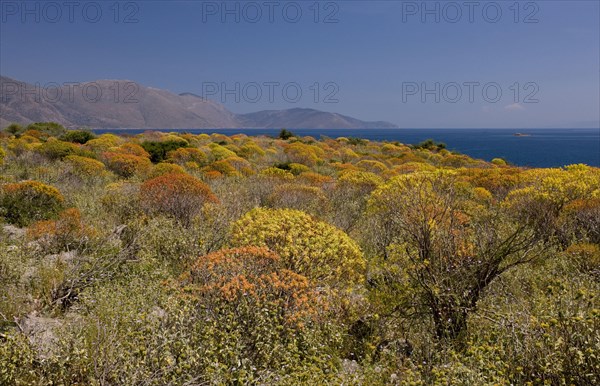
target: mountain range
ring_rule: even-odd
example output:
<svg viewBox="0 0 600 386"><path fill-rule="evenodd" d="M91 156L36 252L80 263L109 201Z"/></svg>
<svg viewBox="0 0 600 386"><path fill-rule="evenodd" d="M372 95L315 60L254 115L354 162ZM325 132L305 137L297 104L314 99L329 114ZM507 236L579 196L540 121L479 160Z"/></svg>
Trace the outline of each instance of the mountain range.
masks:
<svg viewBox="0 0 600 386"><path fill-rule="evenodd" d="M397 126L388 122L368 122L339 114L304 108L296 108L281 110L268 110L245 114L236 114L228 110L224 105L191 93L176 94L169 91L145 86L128 80L99 80L86 83L38 86L0 76L0 127L4 127L11 123L27 124L32 122L51 121L59 123L67 127L114 128L144 128L153 129L186 128L362 128L396 128Z"/></svg>

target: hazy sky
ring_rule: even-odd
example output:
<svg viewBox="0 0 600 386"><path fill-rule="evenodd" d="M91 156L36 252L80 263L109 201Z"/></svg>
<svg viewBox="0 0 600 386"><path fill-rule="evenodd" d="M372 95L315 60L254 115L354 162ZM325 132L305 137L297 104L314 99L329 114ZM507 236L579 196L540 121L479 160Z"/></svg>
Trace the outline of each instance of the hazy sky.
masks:
<svg viewBox="0 0 600 386"><path fill-rule="evenodd" d="M101 79L126 79L179 93L190 92L223 102L232 112L241 113L267 109L306 107L337 112L365 120L386 120L404 127L600 127L600 1L416 1L226 1L96 1L0 1L0 74L30 83L79 82Z"/></svg>

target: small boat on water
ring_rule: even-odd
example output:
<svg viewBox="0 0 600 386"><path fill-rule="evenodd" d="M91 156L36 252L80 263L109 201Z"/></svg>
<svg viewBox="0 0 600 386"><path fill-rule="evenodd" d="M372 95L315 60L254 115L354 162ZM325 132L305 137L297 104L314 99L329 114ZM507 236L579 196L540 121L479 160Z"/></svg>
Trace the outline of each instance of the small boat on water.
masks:
<svg viewBox="0 0 600 386"><path fill-rule="evenodd" d="M531 134L521 133L517 133L513 134L514 136L521 137L526 137L531 136Z"/></svg>

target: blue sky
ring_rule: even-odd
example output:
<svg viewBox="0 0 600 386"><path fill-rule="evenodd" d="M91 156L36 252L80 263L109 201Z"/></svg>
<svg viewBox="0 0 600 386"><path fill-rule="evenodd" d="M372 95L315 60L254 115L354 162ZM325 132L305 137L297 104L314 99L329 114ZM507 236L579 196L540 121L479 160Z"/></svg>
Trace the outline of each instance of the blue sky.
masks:
<svg viewBox="0 0 600 386"><path fill-rule="evenodd" d="M234 113L298 107L305 107L337 112L365 120L385 120L410 128L463 127L600 127L600 1L515 1L475 2L471 9L464 1L320 1L272 2L213 1L115 1L79 2L69 8L61 1L53 3L0 0L0 74L31 83L80 82L101 79L126 79L179 93L192 92L222 102Z"/></svg>

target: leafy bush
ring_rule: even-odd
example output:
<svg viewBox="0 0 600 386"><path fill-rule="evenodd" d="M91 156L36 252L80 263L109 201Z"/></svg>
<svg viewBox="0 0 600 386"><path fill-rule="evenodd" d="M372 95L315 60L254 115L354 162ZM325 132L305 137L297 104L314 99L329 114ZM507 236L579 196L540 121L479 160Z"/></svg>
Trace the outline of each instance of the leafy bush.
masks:
<svg viewBox="0 0 600 386"><path fill-rule="evenodd" d="M35 130L43 133L53 137L59 137L67 132L67 129L63 126L57 123L53 122L37 122L31 124L27 126L25 130Z"/></svg>
<svg viewBox="0 0 600 386"><path fill-rule="evenodd" d="M143 174L147 172L151 169L151 161L147 158L130 154L114 153L104 153L104 157L107 161L108 168L119 176L126 178L130 178L137 174Z"/></svg>
<svg viewBox="0 0 600 386"><path fill-rule="evenodd" d="M358 245L342 231L326 223L317 220L305 213L297 210L283 209L268 209L258 208L251 211L232 225L231 242L233 246L264 246L277 253L281 256L283 265L288 269L306 276L312 280L324 280L334 285L362 282L365 266L365 261Z"/></svg>
<svg viewBox="0 0 600 386"><path fill-rule="evenodd" d="M78 153L78 149L76 145L69 142L63 142L54 138L50 138L49 140L37 148L37 151L49 158L53 160L62 159L70 155L74 155Z"/></svg>
<svg viewBox="0 0 600 386"><path fill-rule="evenodd" d="M159 142L149 141L142 142L141 146L142 146L145 151L150 154L150 160L154 163L158 163L163 161L167 158L167 154L172 151L182 148L187 147L188 143L184 139L178 138Z"/></svg>
<svg viewBox="0 0 600 386"><path fill-rule="evenodd" d="M159 213L171 216L185 224L189 224L192 218L199 213L205 203L214 203L218 202L217 198L212 192L209 187L199 180L187 174L171 173L150 179L143 183L140 189L140 197L142 204L148 213Z"/></svg>
<svg viewBox="0 0 600 386"><path fill-rule="evenodd" d="M96 138L94 134L90 131L86 130L70 130L60 138L62 140L67 142L71 142L80 144L84 144L91 140Z"/></svg>
<svg viewBox="0 0 600 386"><path fill-rule="evenodd" d="M96 179L101 178L107 174L105 165L101 162L97 160L85 157L75 155L71 155L64 158L65 163L72 169L70 173L84 180L90 181Z"/></svg>
<svg viewBox="0 0 600 386"><path fill-rule="evenodd" d="M228 371L227 382L240 383L255 383L261 376L268 380L276 373L280 377L307 366L322 377L333 370L335 364L328 355L331 349L331 335L325 330L319 329L315 323L326 311L326 305L308 279L284 268L280 264L281 257L265 248L245 247L223 250L198 258L189 271L179 279L182 294L196 306L199 317L224 328L216 331L204 330L207 341L223 342L224 351L211 353L213 360L221 364Z"/></svg>
<svg viewBox="0 0 600 386"><path fill-rule="evenodd" d="M137 144L133 143L127 143L120 145L117 152L133 155L144 158L150 158L150 154L141 146Z"/></svg>
<svg viewBox="0 0 600 386"><path fill-rule="evenodd" d="M427 139L427 140L421 142L413 146L414 149L424 149L434 151L439 151L445 149L446 149L446 144L441 142L437 142L431 139Z"/></svg>
<svg viewBox="0 0 600 386"><path fill-rule="evenodd" d="M155 165L149 175L149 178L154 178L166 174L186 174L185 170L180 166L176 164L173 164L162 162Z"/></svg>
<svg viewBox="0 0 600 386"><path fill-rule="evenodd" d="M79 210L75 208L70 208L60 213L58 219L41 221L32 224L27 231L28 237L38 242L47 253L55 253L77 249L84 247L94 235L94 231L83 223Z"/></svg>
<svg viewBox="0 0 600 386"><path fill-rule="evenodd" d="M284 140L287 140L295 136L292 132L285 129L282 129L277 137Z"/></svg>
<svg viewBox="0 0 600 386"><path fill-rule="evenodd" d="M24 181L17 183L7 184L0 187L0 205L3 211L3 216L7 222L20 226L27 225L34 221L44 220L53 217L62 209L64 200L62 194L55 188L37 181Z"/></svg>
<svg viewBox="0 0 600 386"><path fill-rule="evenodd" d="M207 160L206 154L199 149L195 148L181 148L168 152L167 156L167 160L176 164L183 165L189 162L193 162L200 166L205 164Z"/></svg>

